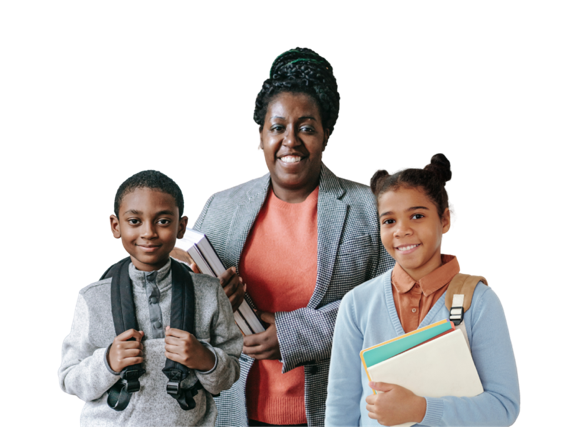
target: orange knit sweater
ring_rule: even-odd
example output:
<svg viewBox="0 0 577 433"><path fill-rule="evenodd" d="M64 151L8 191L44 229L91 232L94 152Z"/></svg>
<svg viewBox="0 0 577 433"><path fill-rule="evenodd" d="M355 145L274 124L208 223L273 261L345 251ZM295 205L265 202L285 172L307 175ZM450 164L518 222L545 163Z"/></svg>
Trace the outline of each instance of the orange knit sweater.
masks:
<svg viewBox="0 0 577 433"><path fill-rule="evenodd" d="M317 212L318 186L304 202L295 204L287 203L277 198L271 190L254 224L241 255L239 266L240 273L247 285L247 290L259 310L268 312L291 311L306 307L313 293L317 275ZM306 423L304 399L304 368L299 367L281 375L282 364L277 360L254 361L249 374L246 387L248 418L266 423L282 425Z"/></svg>

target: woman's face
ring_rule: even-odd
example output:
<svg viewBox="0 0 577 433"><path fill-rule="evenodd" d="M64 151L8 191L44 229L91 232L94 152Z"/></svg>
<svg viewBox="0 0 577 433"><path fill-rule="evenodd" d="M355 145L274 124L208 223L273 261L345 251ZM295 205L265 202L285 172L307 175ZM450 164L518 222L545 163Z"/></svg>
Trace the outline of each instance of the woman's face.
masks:
<svg viewBox="0 0 577 433"><path fill-rule="evenodd" d="M329 133L322 125L320 113L315 100L306 94L284 92L279 94L269 103L263 127L260 132L260 146L264 152L265 160L272 179L274 194L282 200L289 202L302 202L315 189L318 183L321 168L322 154L327 144Z"/></svg>

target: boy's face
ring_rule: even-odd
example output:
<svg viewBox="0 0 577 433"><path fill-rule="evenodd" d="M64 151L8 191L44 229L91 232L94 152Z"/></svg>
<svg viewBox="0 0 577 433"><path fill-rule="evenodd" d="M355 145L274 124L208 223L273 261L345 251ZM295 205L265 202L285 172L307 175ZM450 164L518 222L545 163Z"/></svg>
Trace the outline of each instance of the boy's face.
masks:
<svg viewBox="0 0 577 433"><path fill-rule="evenodd" d="M137 269L147 272L157 270L166 264L177 238L183 238L188 220L186 215L179 219L179 210L173 197L167 193L147 188L138 188L124 196L120 204L118 219L114 214L110 216L111 229L115 238L120 238L126 251L130 254L132 262Z"/></svg>

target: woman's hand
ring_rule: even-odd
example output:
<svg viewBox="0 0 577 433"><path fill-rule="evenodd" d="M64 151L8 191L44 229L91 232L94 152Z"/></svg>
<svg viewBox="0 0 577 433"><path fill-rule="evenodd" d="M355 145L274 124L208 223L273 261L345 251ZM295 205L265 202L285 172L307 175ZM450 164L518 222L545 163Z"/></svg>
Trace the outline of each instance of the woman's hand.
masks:
<svg viewBox="0 0 577 433"><path fill-rule="evenodd" d="M416 395L411 391L401 386L382 382L370 382L368 386L377 391L381 391L381 393L375 395L371 395L366 398L368 414L369 418L375 419L381 424L387 426L392 426L410 422L420 423L424 418L426 411L426 399Z"/></svg>
<svg viewBox="0 0 577 433"><path fill-rule="evenodd" d="M246 336L244 338L243 353L255 359L261 360L266 359L281 359L280 348L276 331L275 318L274 313L265 312L257 313L257 314L263 322L271 324L264 332Z"/></svg>
<svg viewBox="0 0 577 433"><path fill-rule="evenodd" d="M175 248L171 251L170 256L180 261L188 264L192 269L194 273L201 273L200 270L196 264L193 260L189 253L179 248Z"/></svg>
<svg viewBox="0 0 577 433"><path fill-rule="evenodd" d="M246 290L246 284L244 284L242 279L236 272L236 267L231 267L219 278L221 286L222 286L232 306L233 312L237 310L243 301Z"/></svg>

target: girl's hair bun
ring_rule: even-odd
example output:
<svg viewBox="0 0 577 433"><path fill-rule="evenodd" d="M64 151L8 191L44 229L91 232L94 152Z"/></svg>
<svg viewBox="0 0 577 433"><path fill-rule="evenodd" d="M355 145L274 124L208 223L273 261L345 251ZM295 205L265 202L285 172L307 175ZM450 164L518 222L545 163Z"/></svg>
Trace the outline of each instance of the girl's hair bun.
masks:
<svg viewBox="0 0 577 433"><path fill-rule="evenodd" d="M435 155L431 158L431 163L426 166L424 170L432 172L438 179L442 181L443 185L452 178L452 175L450 167L450 163L444 154L440 153Z"/></svg>
<svg viewBox="0 0 577 433"><path fill-rule="evenodd" d="M370 187L374 195L378 195L384 182L391 175L385 170L379 170L375 172L370 181Z"/></svg>

